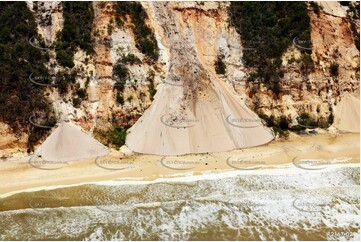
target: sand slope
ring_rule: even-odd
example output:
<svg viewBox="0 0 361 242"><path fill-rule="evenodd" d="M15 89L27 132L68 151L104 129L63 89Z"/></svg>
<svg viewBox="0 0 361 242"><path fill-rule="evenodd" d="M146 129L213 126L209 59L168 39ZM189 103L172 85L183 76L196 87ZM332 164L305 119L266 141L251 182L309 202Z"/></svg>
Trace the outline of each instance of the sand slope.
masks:
<svg viewBox="0 0 361 242"><path fill-rule="evenodd" d="M159 89L154 101L150 107L130 130L127 139L127 144L129 148L137 152L142 153L165 155L177 155L191 153L198 153L215 152L255 146L267 143L273 139L273 134L268 128L264 127L257 115L237 101L233 95L220 83L215 83L217 92L212 88L209 92L213 92L214 96L211 98L203 98L194 102L194 109L192 110L192 105L185 106L183 113L177 106L177 92L170 87L162 84Z"/></svg>
<svg viewBox="0 0 361 242"><path fill-rule="evenodd" d="M339 17L346 17L347 12L346 11L347 8L342 6L339 2L333 1L317 1L317 4L322 7L323 11L328 14Z"/></svg>
<svg viewBox="0 0 361 242"><path fill-rule="evenodd" d="M341 100L336 106L336 108L334 118L334 122L333 126L342 131L351 132L360 132L360 99L357 97L349 93L344 93L341 98Z"/></svg>
<svg viewBox="0 0 361 242"><path fill-rule="evenodd" d="M55 130L36 151L37 154L41 155L42 159L50 161L69 161L74 160L94 158L94 157L107 155L109 153L107 148L90 136L86 134L79 128L67 122L63 122L60 126L55 129Z"/></svg>
<svg viewBox="0 0 361 242"><path fill-rule="evenodd" d="M182 13L167 8L161 3L152 2L152 6L157 6L154 12L158 33L162 35L163 41L169 48L169 58L170 65L167 77L157 86L157 93L151 106L129 131L127 138L127 146L134 151L141 153L164 155L176 155L192 153L198 153L215 152L255 146L267 143L274 138L272 132L264 126L258 116L238 100L232 87L218 78L212 65L210 69L201 62L198 49L202 47L187 40L190 31L187 24L183 24ZM217 52L217 43L213 47ZM194 43L202 43L200 39Z"/></svg>

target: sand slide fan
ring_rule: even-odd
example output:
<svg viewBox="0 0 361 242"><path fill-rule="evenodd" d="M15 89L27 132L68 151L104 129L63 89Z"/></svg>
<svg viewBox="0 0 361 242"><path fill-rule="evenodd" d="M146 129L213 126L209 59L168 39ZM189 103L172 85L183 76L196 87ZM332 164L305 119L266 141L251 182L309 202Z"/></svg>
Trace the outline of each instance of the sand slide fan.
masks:
<svg viewBox="0 0 361 242"><path fill-rule="evenodd" d="M104 156L108 154L109 150L103 145L89 135L83 132L80 128L75 125L71 124L68 119L68 115L65 115L66 112L61 112L61 120L58 124L57 127L45 141L38 148L35 153L40 156L45 160L58 161L68 161L94 158L100 156Z"/></svg>
<svg viewBox="0 0 361 242"><path fill-rule="evenodd" d="M338 130L348 132L356 132L356 133L360 132L360 101L359 97L356 97L356 95L346 92L342 94L340 102L336 105L335 109L334 120L333 126L337 128Z"/></svg>

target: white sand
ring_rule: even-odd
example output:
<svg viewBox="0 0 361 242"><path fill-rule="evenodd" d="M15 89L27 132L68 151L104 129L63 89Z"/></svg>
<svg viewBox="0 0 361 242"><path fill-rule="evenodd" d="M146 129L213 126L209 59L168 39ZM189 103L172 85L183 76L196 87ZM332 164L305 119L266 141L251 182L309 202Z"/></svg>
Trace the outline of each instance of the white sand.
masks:
<svg viewBox="0 0 361 242"><path fill-rule="evenodd" d="M341 100L336 106L335 114L334 118L334 122L333 126L342 131L351 132L360 132L360 99L352 94L348 93L346 93L342 95Z"/></svg>
<svg viewBox="0 0 361 242"><path fill-rule="evenodd" d="M264 127L259 117L240 101L232 87L228 85L216 75L214 65L210 66L202 62L204 49L210 50L208 54L216 56L217 44L211 44L200 39L192 39L196 34L190 36L189 24L196 24L190 21L186 23L179 12L170 10L161 4L155 3L149 6L153 15L152 19L157 32L168 46L169 67L167 75L157 87L157 92L151 105L137 122L129 131L126 144L131 150L141 153L163 155L177 155L226 151L241 148L257 146L270 142L274 137L270 129ZM215 46L212 50L208 49L208 45ZM169 22L180 23L170 26Z"/></svg>
<svg viewBox="0 0 361 242"><path fill-rule="evenodd" d="M240 159L250 161L259 161L264 162L257 171L245 170L238 170L246 175L255 172L265 174L270 172L270 169L284 167L284 171L289 173L297 171L292 163L293 157L328 160L333 160L345 157L352 158L337 163L344 165L348 163L360 164L360 137L358 133L350 133L336 136L328 135L298 137L298 136L286 141L275 141L263 146L240 150L235 150L228 152L224 152L201 155L190 155L174 157L166 157L170 160L185 161L199 161L199 164L190 166L189 164L173 165L165 163L174 168L187 168L192 167L192 169L183 170L170 169L160 163L162 157L153 155L137 155L128 157L124 157L117 152L112 152L102 160L120 161L129 162L133 165L128 169L110 171L97 165L94 159L87 159L71 162L60 169L50 170L46 171L29 165L29 157L24 157L13 159L0 160L0 197L9 193L27 189L51 186L60 186L102 181L120 182L129 181L153 181L159 179L163 179L181 177L185 179L197 179L191 176L208 175L208 177L219 177L225 171L235 171L226 161L230 157L234 160ZM240 168L248 168L254 166L254 164L243 163L236 166ZM335 166L332 162L325 170ZM120 168L129 166L128 164L116 166ZM296 168L303 172L308 172L307 170ZM317 172L315 169L311 172Z"/></svg>
<svg viewBox="0 0 361 242"><path fill-rule="evenodd" d="M41 155L42 159L49 161L68 161L93 158L99 156L104 156L109 153L108 149L93 138L89 135L85 134L81 129L67 122L63 122L45 141L36 151L37 154Z"/></svg>
<svg viewBox="0 0 361 242"><path fill-rule="evenodd" d="M338 17L346 17L347 12L346 11L347 8L342 6L339 2L335 1L317 1L317 4L322 7L324 12L331 15Z"/></svg>
<svg viewBox="0 0 361 242"><path fill-rule="evenodd" d="M216 80L213 82L214 87L207 90L209 97L205 98L201 97L189 105L184 105L184 111L181 110L181 101L183 93L183 88L174 87L166 84L160 84L154 101L150 107L130 130L127 139L127 146L134 151L141 153L164 155L175 155L195 153L217 152L249 147L258 146L269 142L274 138L272 132L262 124L258 116L245 106L241 104L227 88L224 84Z"/></svg>

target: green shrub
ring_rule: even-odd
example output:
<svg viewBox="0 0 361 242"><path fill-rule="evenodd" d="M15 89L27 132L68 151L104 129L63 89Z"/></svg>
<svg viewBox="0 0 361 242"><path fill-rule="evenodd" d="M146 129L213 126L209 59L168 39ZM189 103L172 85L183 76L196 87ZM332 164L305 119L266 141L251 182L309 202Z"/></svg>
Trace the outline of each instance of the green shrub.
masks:
<svg viewBox="0 0 361 242"><path fill-rule="evenodd" d="M145 100L146 94L144 92L140 92L139 96L142 102L146 101Z"/></svg>
<svg viewBox="0 0 361 242"><path fill-rule="evenodd" d="M44 129L36 128L28 122L31 115L46 117L50 117L52 113L52 106L44 93L45 88L34 84L29 81L30 73L34 77L48 77L49 74L45 64L48 58L45 52L29 44L30 38L38 42L43 42L41 38L37 33L37 25L33 15L25 2L0 2L0 91L0 122L4 122L10 126L15 135L19 136L25 133L29 133L28 144L28 151L32 151L34 145L40 137L44 136L49 131Z"/></svg>
<svg viewBox="0 0 361 242"><path fill-rule="evenodd" d="M115 88L120 91L123 91L126 83L126 81L129 77L129 71L127 67L122 64L118 61L116 65L113 68L113 76L116 80Z"/></svg>
<svg viewBox="0 0 361 242"><path fill-rule="evenodd" d="M108 142L113 145L117 148L119 148L125 144L126 138L126 129L118 127L114 127L116 128L109 129L107 133L108 137Z"/></svg>
<svg viewBox="0 0 361 242"><path fill-rule="evenodd" d="M245 48L255 48L255 51L246 51L250 54L244 58L246 63L256 66L266 65L270 59L280 58L285 51L292 43L293 39L297 37L308 42L310 41L310 19L307 12L307 5L303 2L231 2L230 8L231 22L242 35L242 43Z"/></svg>
<svg viewBox="0 0 361 242"><path fill-rule="evenodd" d="M56 58L59 64L60 65L62 66L71 68L74 67L73 56L74 53L72 51L66 50L58 50L57 53Z"/></svg>
<svg viewBox="0 0 361 242"><path fill-rule="evenodd" d="M339 1L340 5L345 6L349 6L349 1Z"/></svg>
<svg viewBox="0 0 361 242"><path fill-rule="evenodd" d="M279 120L275 120L275 118L272 114L270 117L261 112L262 113L258 113L258 116L267 123L265 124L272 129L277 136L277 134L281 137L288 137L289 133L288 131L289 129L289 122L290 122L285 116L281 116Z"/></svg>
<svg viewBox="0 0 361 242"><path fill-rule="evenodd" d="M69 91L69 87L70 85L75 83L76 71L71 72L73 73L63 72L58 72L56 75L56 81L57 87L60 93L60 94L64 94L68 92Z"/></svg>
<svg viewBox="0 0 361 242"><path fill-rule="evenodd" d="M150 98L152 102L154 98L154 96L156 93L156 89L154 83L154 77L155 75L153 71L151 71L148 73L147 80L150 84L149 83L149 88Z"/></svg>
<svg viewBox="0 0 361 242"><path fill-rule="evenodd" d="M301 57L301 72L303 76L307 77L310 72L311 72L314 67L314 65L310 54L306 53L304 53Z"/></svg>
<svg viewBox="0 0 361 242"><path fill-rule="evenodd" d="M259 77L258 73L256 72L251 72L248 77L247 80L248 82L252 82L257 80Z"/></svg>
<svg viewBox="0 0 361 242"><path fill-rule="evenodd" d="M73 57L77 47L79 47L84 50L89 54L93 53L93 49L91 35L91 29L93 21L94 15L92 6L92 2L79 2L63 1L63 10L64 24L63 29L57 34L56 53L56 57L59 64L65 67L73 68L74 64L73 61Z"/></svg>
<svg viewBox="0 0 361 242"><path fill-rule="evenodd" d="M122 95L118 92L117 92L116 96L116 100L118 104L123 105L124 105L124 99Z"/></svg>
<svg viewBox="0 0 361 242"><path fill-rule="evenodd" d="M133 96L132 95L128 96L127 101L127 102L131 102L133 100Z"/></svg>
<svg viewBox="0 0 361 242"><path fill-rule="evenodd" d="M113 28L111 24L109 24L107 29L109 37L111 35L112 33Z"/></svg>
<svg viewBox="0 0 361 242"><path fill-rule="evenodd" d="M215 63L215 70L217 74L225 74L226 72L226 66L224 62L223 63L224 55L218 55L217 59Z"/></svg>
<svg viewBox="0 0 361 242"><path fill-rule="evenodd" d="M78 108L79 107L81 103L81 99L79 98L74 98L72 99L73 105L73 106Z"/></svg>
<svg viewBox="0 0 361 242"><path fill-rule="evenodd" d="M296 125L291 127L290 126L290 130L297 133L302 133L302 131L303 131L307 128L302 126Z"/></svg>
<svg viewBox="0 0 361 242"><path fill-rule="evenodd" d="M347 11L347 17L349 24L350 22L350 27L353 34L355 45L359 51L360 49L360 34L359 34L357 26L355 22L358 21L359 23L360 19L360 2L358 1L350 2L352 1L348 1L343 3L347 4L349 8Z"/></svg>
<svg viewBox="0 0 361 242"><path fill-rule="evenodd" d="M302 113L301 113L297 119L298 123L304 126L311 127L317 127L318 125L316 120L312 118L310 114L304 112Z"/></svg>
<svg viewBox="0 0 361 242"><path fill-rule="evenodd" d="M339 65L337 63L331 63L330 68L330 74L335 77L339 76L338 75L338 73Z"/></svg>
<svg viewBox="0 0 361 242"><path fill-rule="evenodd" d="M139 64L141 63L140 59L133 54L129 54L125 56L124 54L122 57L121 62L125 64L131 64L131 65L135 64Z"/></svg>
<svg viewBox="0 0 361 242"><path fill-rule="evenodd" d="M328 122L331 126L332 125L334 121L334 117L332 113L331 113L328 118Z"/></svg>
<svg viewBox="0 0 361 242"><path fill-rule="evenodd" d="M156 48L157 44L155 38L153 39L149 39L141 38L143 39L139 39L137 45L136 45L139 50L144 54L150 57L154 60L157 60L158 58L158 49Z"/></svg>
<svg viewBox="0 0 361 242"><path fill-rule="evenodd" d="M123 65L118 62L114 67L113 70L113 74L119 79L124 80L122 79L127 79L129 76L129 71L127 67Z"/></svg>
<svg viewBox="0 0 361 242"><path fill-rule="evenodd" d="M230 21L242 37L242 46L250 50L243 52L243 61L246 66L255 67L257 70L257 74L250 77L249 80L259 80L271 83L278 83L281 77L279 70L281 66L281 58L283 53L292 45L295 38L302 39L305 43L311 43L310 38L310 18L307 11L307 5L303 2L264 2L240 1L238 2L231 2L229 9L230 15ZM280 91L279 84L267 85L276 93ZM302 54L310 54L312 50L301 50ZM306 44L305 47L310 47Z"/></svg>
<svg viewBox="0 0 361 242"><path fill-rule="evenodd" d="M83 100L87 99L88 96L86 90L82 88L78 89L76 93L77 93L78 97Z"/></svg>
<svg viewBox="0 0 361 242"><path fill-rule="evenodd" d="M352 21L350 21L351 28L352 34L353 32L354 42L356 47L360 52L360 36L357 30L357 28L356 24Z"/></svg>
<svg viewBox="0 0 361 242"><path fill-rule="evenodd" d="M323 129L327 129L330 125L328 118L319 118L317 122L317 126Z"/></svg>
<svg viewBox="0 0 361 242"><path fill-rule="evenodd" d="M285 130L289 129L289 123L290 123L288 119L287 120L286 116L282 115L284 116L281 116L279 123L279 127L283 130Z"/></svg>
<svg viewBox="0 0 361 242"><path fill-rule="evenodd" d="M159 55L159 51L155 37L153 32L145 23L145 21L148 17L142 6L139 2L118 2L116 10L118 14L125 16L127 14L131 15L132 22L134 25L133 32L135 36L136 42L136 47L144 54L149 57L153 60L157 60Z"/></svg>
<svg viewBox="0 0 361 242"><path fill-rule="evenodd" d="M317 14L318 17L320 13L320 9L321 9L323 8L319 6L318 3L317 3L313 1L309 2L315 14Z"/></svg>
<svg viewBox="0 0 361 242"><path fill-rule="evenodd" d="M86 89L89 85L90 81L90 77L88 75L86 79L85 85Z"/></svg>
<svg viewBox="0 0 361 242"><path fill-rule="evenodd" d="M94 132L95 137L102 143L105 145L119 149L121 146L125 144L126 138L127 127L122 128L120 127L114 127L106 130L102 130L98 128L95 129Z"/></svg>
<svg viewBox="0 0 361 242"><path fill-rule="evenodd" d="M349 8L347 12L350 17L357 20L358 19L360 18L360 2L358 1L346 1L343 3L348 3L348 6Z"/></svg>
<svg viewBox="0 0 361 242"><path fill-rule="evenodd" d="M258 113L258 115L261 119L265 121L267 126L270 127L274 126L275 125L274 121L274 117L272 116L270 117L265 114L261 112L262 113Z"/></svg>
<svg viewBox="0 0 361 242"><path fill-rule="evenodd" d="M118 17L120 16L116 16L115 20L118 27L121 27L123 24L120 18Z"/></svg>

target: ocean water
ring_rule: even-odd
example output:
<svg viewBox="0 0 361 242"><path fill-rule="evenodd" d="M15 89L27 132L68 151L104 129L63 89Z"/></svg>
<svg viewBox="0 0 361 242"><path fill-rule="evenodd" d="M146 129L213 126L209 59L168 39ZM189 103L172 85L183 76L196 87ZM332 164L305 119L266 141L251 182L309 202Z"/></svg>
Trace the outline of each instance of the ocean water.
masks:
<svg viewBox="0 0 361 242"><path fill-rule="evenodd" d="M277 169L257 172L239 171L235 173L227 173L196 178L172 179L154 182L128 182L116 181L23 192L0 198L0 240L360 240L360 202L359 165L332 165L324 170L304 170L296 168Z"/></svg>

